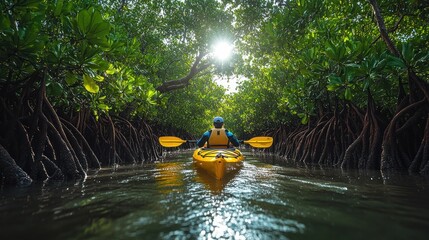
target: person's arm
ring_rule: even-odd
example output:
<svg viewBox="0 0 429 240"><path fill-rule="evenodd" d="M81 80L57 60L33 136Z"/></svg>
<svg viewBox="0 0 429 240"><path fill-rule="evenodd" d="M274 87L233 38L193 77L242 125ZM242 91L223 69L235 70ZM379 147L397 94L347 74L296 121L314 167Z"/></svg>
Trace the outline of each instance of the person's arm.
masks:
<svg viewBox="0 0 429 240"><path fill-rule="evenodd" d="M197 142L197 146L199 147L203 147L207 140L209 139L210 135L209 131L208 131L206 132L202 135L202 136Z"/></svg>
<svg viewBox="0 0 429 240"><path fill-rule="evenodd" d="M240 144L238 139L237 139L233 133L227 130L226 129L226 133L229 140L234 147L239 147Z"/></svg>

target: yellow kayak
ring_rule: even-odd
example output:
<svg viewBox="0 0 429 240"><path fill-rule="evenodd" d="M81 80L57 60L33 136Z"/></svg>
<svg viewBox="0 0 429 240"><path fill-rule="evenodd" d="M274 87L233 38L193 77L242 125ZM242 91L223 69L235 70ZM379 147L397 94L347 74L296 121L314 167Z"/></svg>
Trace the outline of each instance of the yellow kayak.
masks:
<svg viewBox="0 0 429 240"><path fill-rule="evenodd" d="M235 171L239 169L243 164L244 157L238 149L234 148L222 149L208 148L199 148L194 151L193 156L194 162L197 167L203 170L212 176L219 180L224 179L227 174ZM184 140L178 137L172 136L161 136L159 139L159 143L164 147L178 147L185 143L195 143L197 140ZM270 148L273 142L273 137L262 136L254 137L249 140L241 141L255 148Z"/></svg>
<svg viewBox="0 0 429 240"><path fill-rule="evenodd" d="M210 175L214 177L219 180L223 179L227 175L240 169L243 164L244 157L240 150L235 148L224 149L202 148L197 148L193 154L194 164L205 171Z"/></svg>

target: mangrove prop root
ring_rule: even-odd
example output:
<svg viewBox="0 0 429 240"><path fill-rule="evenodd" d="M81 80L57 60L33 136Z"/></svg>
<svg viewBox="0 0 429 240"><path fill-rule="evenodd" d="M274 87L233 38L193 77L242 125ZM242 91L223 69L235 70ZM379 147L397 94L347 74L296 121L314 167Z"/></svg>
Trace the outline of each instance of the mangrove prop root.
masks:
<svg viewBox="0 0 429 240"><path fill-rule="evenodd" d="M66 119L61 119L61 120L65 126L67 126L70 131L72 131L77 140L79 141L82 146L83 150L84 150L88 160L88 166L92 168L96 168L98 169L101 167L100 162L91 147L88 143L88 142L82 134L78 129L77 127L73 126L70 122L65 120Z"/></svg>
<svg viewBox="0 0 429 240"><path fill-rule="evenodd" d="M34 181L55 180L75 180L85 178L87 171L91 168L100 168L102 164L110 166L119 163L125 163L150 162L155 161L161 157L162 150L157 141L157 135L153 133L152 129L144 120L131 121L121 117L113 117L108 114L101 116L100 120L96 120L87 109L76 113L66 113L76 117L73 122L77 125L72 125L71 120L60 117L46 96L43 79L38 87L27 83L23 85L22 94L18 97L9 94L0 97L0 130L1 157L0 164L1 169L0 176L4 185L25 185ZM44 78L37 74L33 77ZM31 79L33 83L37 80Z"/></svg>
<svg viewBox="0 0 429 240"><path fill-rule="evenodd" d="M3 179L4 184L8 185L19 186L27 186L31 184L33 180L30 177L25 171L16 164L14 160L9 154L5 148L0 144L0 169L1 175Z"/></svg>
<svg viewBox="0 0 429 240"><path fill-rule="evenodd" d="M68 127L64 125L63 128L65 132L67 137L69 140L70 144L73 149L80 164L85 171L85 172L88 171L88 165L87 158L80 145L75 137L71 131Z"/></svg>
<svg viewBox="0 0 429 240"><path fill-rule="evenodd" d="M47 120L46 116L43 115L44 120L48 123L48 133L50 136L56 155L58 164L57 164L63 173L66 179L80 179L80 175L78 171L72 154L69 148L53 124Z"/></svg>
<svg viewBox="0 0 429 240"><path fill-rule="evenodd" d="M44 155L43 155L41 160L43 163L48 174L50 180L53 180L60 181L65 179L65 177L62 172L60 168L46 156Z"/></svg>

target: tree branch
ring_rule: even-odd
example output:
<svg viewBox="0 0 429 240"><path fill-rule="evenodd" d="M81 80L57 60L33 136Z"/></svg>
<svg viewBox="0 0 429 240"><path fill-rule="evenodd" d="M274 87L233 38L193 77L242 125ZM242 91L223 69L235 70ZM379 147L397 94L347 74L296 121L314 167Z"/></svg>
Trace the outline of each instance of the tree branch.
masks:
<svg viewBox="0 0 429 240"><path fill-rule="evenodd" d="M401 57L400 53L390 38L387 31L383 17L382 17L380 9L378 4L376 0L368 0L370 4L372 7L377 25L379 29L381 37L386 44L390 52L396 56L397 57Z"/></svg>
<svg viewBox="0 0 429 240"><path fill-rule="evenodd" d="M191 68L188 74L180 79L167 81L165 82L161 85L155 89L161 93L169 92L174 90L183 88L189 85L191 79L193 78L199 73L210 67L212 64L211 62L203 64L200 64L202 59L206 54L200 53L196 58L196 59Z"/></svg>
<svg viewBox="0 0 429 240"><path fill-rule="evenodd" d="M388 32L388 33L392 33L396 31L399 27L400 23L401 23L405 16L404 14L400 14L400 18L399 19L394 25ZM375 44L381 37L381 35L379 35L376 39L372 41L371 45Z"/></svg>

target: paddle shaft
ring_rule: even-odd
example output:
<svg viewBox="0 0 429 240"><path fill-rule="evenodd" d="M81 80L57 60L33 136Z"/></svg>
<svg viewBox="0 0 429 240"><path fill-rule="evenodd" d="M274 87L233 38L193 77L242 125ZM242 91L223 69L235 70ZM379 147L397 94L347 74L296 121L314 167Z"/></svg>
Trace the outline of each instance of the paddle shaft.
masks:
<svg viewBox="0 0 429 240"><path fill-rule="evenodd" d="M259 148L267 148L271 146L273 142L273 141L272 137L262 136L258 137L254 137L248 140L241 140L238 142L251 145L252 147ZM159 137L159 141L162 146L167 147L177 147L183 144L184 143L197 143L197 140L184 140L180 138L173 136L161 136L163 137Z"/></svg>

